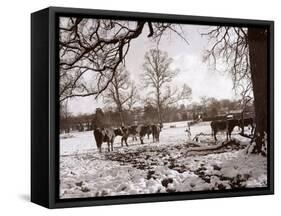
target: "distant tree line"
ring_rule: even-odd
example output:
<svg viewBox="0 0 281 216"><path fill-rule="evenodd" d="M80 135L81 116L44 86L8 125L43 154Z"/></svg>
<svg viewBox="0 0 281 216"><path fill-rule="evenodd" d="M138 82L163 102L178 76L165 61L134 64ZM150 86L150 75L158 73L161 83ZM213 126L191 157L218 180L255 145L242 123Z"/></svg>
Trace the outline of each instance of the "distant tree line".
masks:
<svg viewBox="0 0 281 216"><path fill-rule="evenodd" d="M123 125L148 124L159 123L157 107L147 102L143 107L136 107L132 109L122 111L122 123L120 120L120 110L117 108L107 107L103 109L97 108L95 113L91 114L79 114L74 117L71 113L65 112L61 115L60 124L61 132L70 132L71 130L84 131L92 130L96 127L119 127ZM165 107L162 111L162 119L163 123L170 122L194 120L198 120L200 118L205 121L209 121L217 119L227 115L228 114L239 110L248 113L254 113L254 107L252 103L248 103L246 107L242 107L240 100L234 100L224 99L220 100L213 98L202 97L199 103L173 105Z"/></svg>

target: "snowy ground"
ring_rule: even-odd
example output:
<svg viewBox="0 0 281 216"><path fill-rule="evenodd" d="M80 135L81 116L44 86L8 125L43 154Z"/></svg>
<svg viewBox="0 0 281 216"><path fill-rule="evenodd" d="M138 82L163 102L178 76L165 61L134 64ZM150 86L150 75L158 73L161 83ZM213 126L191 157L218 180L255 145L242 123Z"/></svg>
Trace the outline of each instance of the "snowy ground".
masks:
<svg viewBox="0 0 281 216"><path fill-rule="evenodd" d="M162 193L184 191L217 190L251 187L265 187L267 184L267 166L265 157L258 155L246 155L243 150L249 141L237 134L239 129L235 129L233 133L233 142L226 146L217 149L225 139L225 135L221 134L217 136L219 141L216 145L210 135L204 136L200 136L198 142L189 140L186 131L186 122L176 122L174 123L164 124L159 143L152 143L152 138L148 139L144 139L145 144L141 145L139 140L132 142L129 137L129 147L121 147L120 141L121 137L117 137L114 143L114 152L106 152L107 145L103 143L103 153L98 153L92 131L86 132L78 132L60 135L60 198L69 198L105 196L154 193ZM192 138L201 132L211 135L210 122L201 122L191 127Z"/></svg>

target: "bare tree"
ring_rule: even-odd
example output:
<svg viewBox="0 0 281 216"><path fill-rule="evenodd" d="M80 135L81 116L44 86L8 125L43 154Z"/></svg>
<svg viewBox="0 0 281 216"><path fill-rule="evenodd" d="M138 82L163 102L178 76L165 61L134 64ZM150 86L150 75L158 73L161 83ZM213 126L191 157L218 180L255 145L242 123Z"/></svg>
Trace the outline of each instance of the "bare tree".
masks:
<svg viewBox="0 0 281 216"><path fill-rule="evenodd" d="M200 99L200 103L202 106L203 117L206 117L208 113L208 108L207 110L208 106L209 98L206 97L208 96L201 96Z"/></svg>
<svg viewBox="0 0 281 216"><path fill-rule="evenodd" d="M158 49L151 49L145 54L144 59L143 67L144 71L144 79L146 87L150 86L154 90L150 93L154 95L152 99L157 108L158 118L159 122L162 123L162 113L163 105L169 103L174 103L171 100L177 92L176 90L173 91L167 84L171 82L178 73L177 69L176 71L171 69L172 58L169 58L167 52L162 51Z"/></svg>
<svg viewBox="0 0 281 216"><path fill-rule="evenodd" d="M268 32L266 28L255 28L251 27L247 28L239 27L225 27L219 26L212 29L207 33L212 44L211 48L207 52L207 58L212 60L215 66L218 59L221 59L229 65L233 80L233 88L236 89L239 84L244 83L243 85L248 86L253 90L255 111L255 116L256 126L255 135L252 141L252 152L267 154L262 150L265 143L265 139L267 131L267 64L268 66L267 57L267 38ZM243 89L248 89L247 87Z"/></svg>
<svg viewBox="0 0 281 216"><path fill-rule="evenodd" d="M187 101L191 100L192 90L189 86L185 83L183 86L181 91L179 95L178 94L178 99L181 100Z"/></svg>
<svg viewBox="0 0 281 216"><path fill-rule="evenodd" d="M72 97L84 97L93 95L96 97L106 90L113 79L119 65L125 62L125 58L130 48L131 41L139 37L143 30L146 24L149 30L147 37L151 38L155 40L160 40L165 31L170 31L174 32L184 39L180 26L167 23L156 23L141 21L136 22L104 19L86 19L71 17L60 18L59 29L59 50L60 60L59 64L60 68L60 102ZM93 78L89 82L89 77Z"/></svg>
<svg viewBox="0 0 281 216"><path fill-rule="evenodd" d="M136 87L132 81L130 80L129 73L123 66L119 66L119 67L116 71L114 76L111 82L106 90L103 94L105 103L110 105L114 103L116 107L118 112L119 112L120 120L121 125L124 125L124 118L123 113L124 109L131 109L134 104L136 103L138 96Z"/></svg>
<svg viewBox="0 0 281 216"><path fill-rule="evenodd" d="M132 108L133 110L135 104L140 100L140 97L138 93L137 86L136 86L134 81L130 81L129 85L130 85L128 96L130 96L127 98L129 98L126 104L125 103L126 108L128 111L132 111Z"/></svg>

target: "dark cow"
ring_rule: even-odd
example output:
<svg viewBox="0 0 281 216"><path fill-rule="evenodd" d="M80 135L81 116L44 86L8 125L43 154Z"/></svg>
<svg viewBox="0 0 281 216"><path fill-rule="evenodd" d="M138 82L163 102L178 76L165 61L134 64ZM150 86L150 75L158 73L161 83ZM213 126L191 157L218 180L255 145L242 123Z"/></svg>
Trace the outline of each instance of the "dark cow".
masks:
<svg viewBox="0 0 281 216"><path fill-rule="evenodd" d="M123 132L124 133L122 129L123 128L115 128L114 131L115 136L123 136Z"/></svg>
<svg viewBox="0 0 281 216"><path fill-rule="evenodd" d="M137 140L137 127L135 124L134 126L130 126L128 132L130 137L131 136L132 136L132 140L135 141Z"/></svg>
<svg viewBox="0 0 281 216"><path fill-rule="evenodd" d="M134 140L137 140L137 129L136 131L137 127L138 126L130 126L126 127L122 127L122 132L123 132L121 141L121 145L123 146L123 142L125 142L126 146L128 146L127 141L128 137L131 136L134 142Z"/></svg>
<svg viewBox="0 0 281 216"><path fill-rule="evenodd" d="M142 144L144 144L143 139L145 135L148 135L152 133L152 130L151 125L139 125L136 129L137 132L139 136L141 143Z"/></svg>
<svg viewBox="0 0 281 216"><path fill-rule="evenodd" d="M157 141L155 142L159 142L159 137L161 129L162 128L158 125L152 125L151 128L152 130L153 142Z"/></svg>
<svg viewBox="0 0 281 216"><path fill-rule="evenodd" d="M220 120L212 121L210 125L211 125L212 130L212 134L215 140L216 141L217 141L216 134L220 131L226 131L226 139L230 138L231 140L231 134L235 126L240 126L240 124L239 120L235 119L231 119L227 120Z"/></svg>
<svg viewBox="0 0 281 216"><path fill-rule="evenodd" d="M108 146L108 151L113 151L113 145L115 137L115 133L113 129L109 128L95 128L93 132L95 139L97 147L99 150L100 153L101 151L101 146L103 142L107 142Z"/></svg>
<svg viewBox="0 0 281 216"><path fill-rule="evenodd" d="M152 133L152 125L148 125L150 126L150 130L149 131L148 129L146 134L148 139L149 139L149 138Z"/></svg>
<svg viewBox="0 0 281 216"><path fill-rule="evenodd" d="M239 126L242 130L242 134L244 131L244 127L250 127L251 125L251 134L253 134L255 128L254 123L254 119L252 118L243 118L245 119L240 119L239 121L240 125Z"/></svg>
<svg viewBox="0 0 281 216"><path fill-rule="evenodd" d="M237 126L239 127L239 123L240 124L238 119L228 119L230 120L225 120L227 121L228 133L230 140L231 138L231 134L234 128Z"/></svg>
<svg viewBox="0 0 281 216"><path fill-rule="evenodd" d="M114 129L114 133L116 137L119 136L123 137L121 139L121 147L123 147L123 138L125 135L126 129L123 127L119 128ZM126 146L128 146L127 142L125 142L126 144Z"/></svg>
<svg viewBox="0 0 281 216"><path fill-rule="evenodd" d="M212 121L210 124L212 131L212 135L214 138L216 142L217 140L216 136L217 132L222 131L226 131L227 127L227 125L226 121L222 120L215 120L217 121ZM228 138L228 135L227 136Z"/></svg>

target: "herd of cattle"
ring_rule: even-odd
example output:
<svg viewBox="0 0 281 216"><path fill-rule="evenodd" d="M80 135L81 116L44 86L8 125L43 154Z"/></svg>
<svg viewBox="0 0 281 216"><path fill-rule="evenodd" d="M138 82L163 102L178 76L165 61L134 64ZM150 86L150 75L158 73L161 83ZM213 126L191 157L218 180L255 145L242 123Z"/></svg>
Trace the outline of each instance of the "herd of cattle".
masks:
<svg viewBox="0 0 281 216"><path fill-rule="evenodd" d="M128 145L127 141L128 137L132 137L133 140L137 140L138 136L142 145L144 143L143 139L146 135L149 139L150 134L151 136L152 134L153 142L159 142L159 137L162 126L160 125L152 124L154 125L144 125L132 126L116 128L117 129L109 128L95 128L94 131L93 131L97 147L100 153L101 151L101 146L104 141L108 144L108 151L113 151L113 144L116 136L121 136L121 146L123 146L124 141L127 147Z"/></svg>
<svg viewBox="0 0 281 216"><path fill-rule="evenodd" d="M151 125L143 125L123 127L112 129L114 128L95 128L93 132L97 147L100 153L101 151L102 142L106 142L108 145L108 151L113 151L113 147L114 141L117 136L121 136L121 144L122 148L124 141L127 147L128 145L127 139L132 136L132 141L137 140L137 136L139 139L141 144L144 144L143 140L146 135L149 140L149 136L152 135L153 142L159 142L159 138L162 127L162 125L158 124L153 124ZM237 126L242 129L242 133L244 131L244 127L251 126L251 134L253 134L254 128L254 122L253 118L247 118L243 119L234 119L220 120L212 121L210 125L212 130L212 135L217 142L217 138L216 136L218 132L225 131L226 133L226 139L231 139L231 134L234 128ZM190 124L188 124L188 128L189 129L185 130L190 132Z"/></svg>

